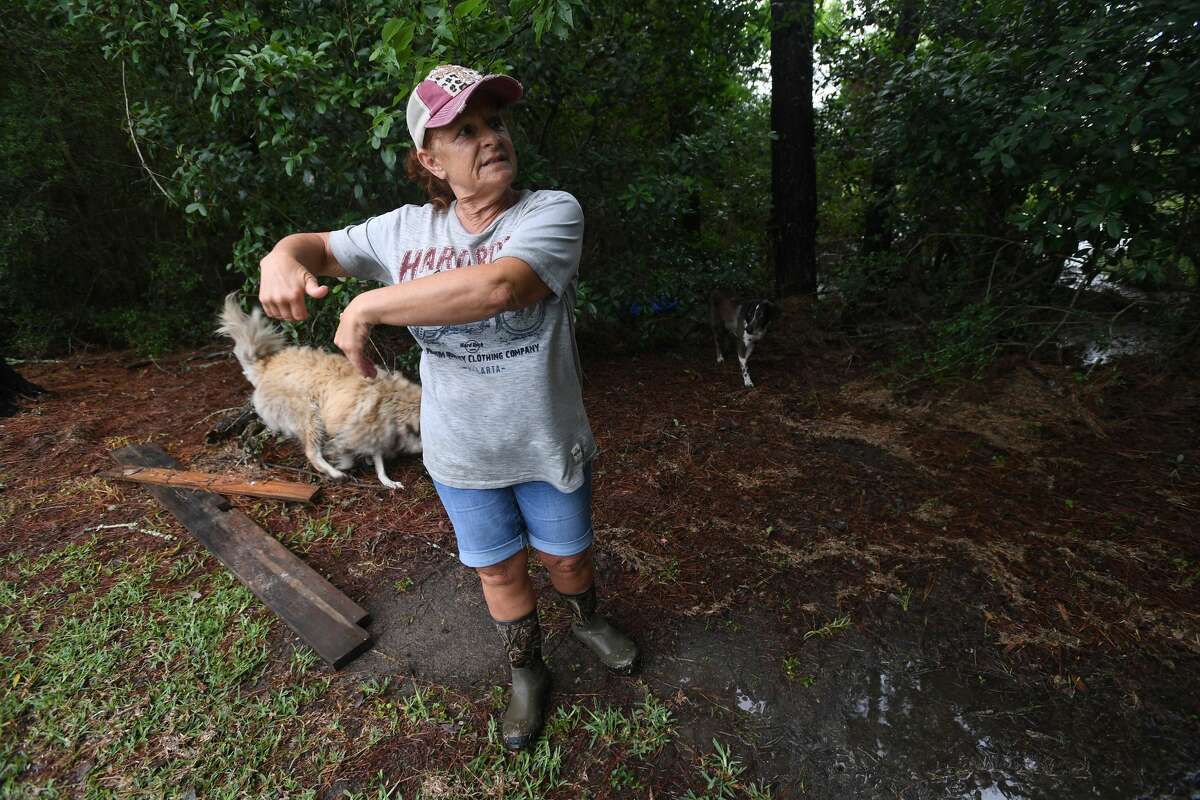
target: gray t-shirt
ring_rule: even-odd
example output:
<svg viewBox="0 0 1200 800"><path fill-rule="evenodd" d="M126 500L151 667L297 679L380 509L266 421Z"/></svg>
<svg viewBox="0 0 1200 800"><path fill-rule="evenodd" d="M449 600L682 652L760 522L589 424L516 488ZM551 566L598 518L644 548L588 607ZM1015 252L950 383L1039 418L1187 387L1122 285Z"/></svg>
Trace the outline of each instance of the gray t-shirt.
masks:
<svg viewBox="0 0 1200 800"><path fill-rule="evenodd" d="M468 324L408 328L422 348L420 372L423 387L421 421L425 468L439 482L457 488L498 488L532 480L547 481L562 491L573 491L584 483L584 467L597 453L582 401L581 372L573 332L573 310L584 223L581 207L572 195L557 191L524 191L517 202L478 235L465 230L452 208L441 213L431 205L408 205L330 234L330 248L343 269L356 277L393 285L447 270L487 263L501 257L516 257L527 263L553 292L533 306Z"/></svg>

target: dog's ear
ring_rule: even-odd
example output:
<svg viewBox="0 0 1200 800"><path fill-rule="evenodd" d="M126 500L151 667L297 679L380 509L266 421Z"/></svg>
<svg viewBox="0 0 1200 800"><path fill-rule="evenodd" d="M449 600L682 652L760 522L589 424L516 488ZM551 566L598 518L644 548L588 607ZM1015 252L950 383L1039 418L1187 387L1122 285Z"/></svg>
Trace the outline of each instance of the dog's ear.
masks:
<svg viewBox="0 0 1200 800"><path fill-rule="evenodd" d="M746 316L748 320L753 320L758 326L764 326L770 322L774 313L774 308L771 302L764 299L752 301L746 309Z"/></svg>

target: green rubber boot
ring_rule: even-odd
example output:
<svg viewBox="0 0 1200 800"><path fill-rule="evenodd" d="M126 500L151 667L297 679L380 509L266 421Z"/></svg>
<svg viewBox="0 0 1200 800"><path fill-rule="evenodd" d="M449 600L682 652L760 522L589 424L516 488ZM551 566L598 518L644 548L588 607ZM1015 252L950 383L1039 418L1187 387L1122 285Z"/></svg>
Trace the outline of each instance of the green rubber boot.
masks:
<svg viewBox="0 0 1200 800"><path fill-rule="evenodd" d="M511 667L512 689L509 703L502 717L502 734L505 746L511 750L519 750L530 746L536 739L543 725L550 687L550 674L541 657L541 631L536 609L522 619L510 622L493 621L502 638Z"/></svg>
<svg viewBox="0 0 1200 800"><path fill-rule="evenodd" d="M596 612L596 594L594 585L578 595L559 593L573 612L572 634L590 649L609 670L622 675L631 675L637 667L639 654L637 646L632 639L614 626L604 617Z"/></svg>

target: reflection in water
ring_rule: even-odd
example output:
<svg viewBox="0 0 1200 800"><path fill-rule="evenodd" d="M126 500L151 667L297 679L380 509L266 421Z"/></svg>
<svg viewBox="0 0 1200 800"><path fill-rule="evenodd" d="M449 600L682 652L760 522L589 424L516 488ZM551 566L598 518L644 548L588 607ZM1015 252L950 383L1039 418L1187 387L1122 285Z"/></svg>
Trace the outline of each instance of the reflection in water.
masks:
<svg viewBox="0 0 1200 800"><path fill-rule="evenodd" d="M765 700L756 700L739 687L735 690L736 703L739 709L746 712L761 715L765 713L767 704Z"/></svg>
<svg viewBox="0 0 1200 800"><path fill-rule="evenodd" d="M1110 324L1098 329L1062 332L1065 345L1082 349L1082 365L1089 367L1102 365L1116 357L1161 352L1166 348L1161 334L1149 326L1139 323L1133 313L1118 317ZM1105 292L1133 303L1187 303L1191 297L1186 293L1172 292L1149 292L1112 280L1102 273L1095 276L1086 287L1089 292ZM1070 289L1078 288L1086 279L1083 268L1093 248L1089 242L1083 240L1078 246L1079 256L1065 259L1058 283ZM1126 240L1118 245L1119 250L1127 245Z"/></svg>
<svg viewBox="0 0 1200 800"><path fill-rule="evenodd" d="M946 796L970 800L1023 800L1029 796L1022 788L1022 773L1037 772L1037 760L1012 746L1021 740L1022 723L1011 717L975 712L969 706L979 704L981 697L973 697L946 672L891 671L873 668L865 675L865 691L848 699L850 743L875 758L897 760L909 764L913 771L941 784ZM966 763L985 768L965 771L957 768ZM1011 737L996 728L1012 727ZM996 735L1007 744L998 746L994 742ZM981 721L987 720L987 731Z"/></svg>

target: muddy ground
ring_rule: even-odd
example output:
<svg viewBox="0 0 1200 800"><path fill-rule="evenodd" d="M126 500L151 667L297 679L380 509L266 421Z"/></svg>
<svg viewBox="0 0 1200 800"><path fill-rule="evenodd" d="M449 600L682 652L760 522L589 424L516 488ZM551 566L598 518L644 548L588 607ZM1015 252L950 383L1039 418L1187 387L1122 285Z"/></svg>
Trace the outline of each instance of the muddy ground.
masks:
<svg viewBox="0 0 1200 800"><path fill-rule="evenodd" d="M604 775L579 777L568 797L676 797L695 787L696 761L718 738L779 798L1192 798L1200 796L1200 525L1200 380L1144 359L1104 365L1086 375L1072 366L1014 360L997 365L982 381L895 388L880 359L860 346L817 330L795 313L753 357L754 390L743 389L734 363L716 367L701 344L664 352L614 355L585 351L586 403L602 453L595 465L595 519L604 608L639 638L646 658L637 680L602 674L567 634L567 615L545 590L542 607L558 702L632 705L647 688L667 702L676 721L675 736L638 774L640 789L616 786ZM257 462L232 441L209 446L204 435L221 413L243 403L249 392L236 364L215 346L147 363L119 352L20 367L26 376L55 392L0 425L3 521L0 555L48 552L93 528L112 549L199 550L169 518L154 517L184 545L134 528L96 528L158 513L151 498L136 486L73 495L62 490L111 465L107 452L128 442L155 441L192 469L315 481L297 445L270 441ZM350 484L326 485L312 509L244 499L234 501L371 612L376 646L336 676L335 687L379 676L411 676L479 698L477 721L489 714L486 695L505 675L474 575L456 564L452 534L419 461L398 460L389 469L406 490L380 491L367 468ZM385 741L350 759L319 787L330 798L381 771L401 777L426 749L463 742L450 731L439 739ZM333 528L353 531L335 541L296 536L306 519L327 518ZM282 665L297 642L277 621L270 641ZM353 729L355 708L347 703L338 711Z"/></svg>

